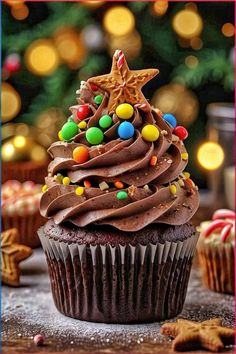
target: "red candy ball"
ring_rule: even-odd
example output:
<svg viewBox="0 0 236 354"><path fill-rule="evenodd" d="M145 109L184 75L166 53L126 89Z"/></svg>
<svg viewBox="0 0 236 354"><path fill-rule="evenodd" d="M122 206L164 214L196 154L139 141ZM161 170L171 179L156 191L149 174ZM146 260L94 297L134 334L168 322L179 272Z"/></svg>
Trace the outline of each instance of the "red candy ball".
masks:
<svg viewBox="0 0 236 354"><path fill-rule="evenodd" d="M182 126L176 126L173 131L174 134L178 136L180 140L185 140L188 136L188 131Z"/></svg>
<svg viewBox="0 0 236 354"><path fill-rule="evenodd" d="M98 89L98 87L94 84L91 83L90 86L92 90L93 91L97 91Z"/></svg>
<svg viewBox="0 0 236 354"><path fill-rule="evenodd" d="M90 114L91 113L90 108L88 105L81 105L77 110L77 117L79 120L83 120L87 118Z"/></svg>

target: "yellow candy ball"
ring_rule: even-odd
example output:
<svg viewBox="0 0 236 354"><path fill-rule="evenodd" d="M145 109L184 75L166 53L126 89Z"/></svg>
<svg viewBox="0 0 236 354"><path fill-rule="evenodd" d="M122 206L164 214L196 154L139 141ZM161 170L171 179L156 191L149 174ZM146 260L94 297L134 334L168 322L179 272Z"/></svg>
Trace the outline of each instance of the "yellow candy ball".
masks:
<svg viewBox="0 0 236 354"><path fill-rule="evenodd" d="M48 186L47 185L43 185L42 190L43 193L47 191L48 190Z"/></svg>
<svg viewBox="0 0 236 354"><path fill-rule="evenodd" d="M120 104L116 109L116 115L121 119L129 119L133 116L134 110L133 108L130 104L126 103L122 103L124 104Z"/></svg>
<svg viewBox="0 0 236 354"><path fill-rule="evenodd" d="M176 195L177 189L175 185L173 184L171 185L170 185L169 189L171 194L174 195Z"/></svg>
<svg viewBox="0 0 236 354"><path fill-rule="evenodd" d="M157 127L153 125L149 124L145 126L144 127L141 132L143 139L147 141L152 142L156 141L159 137L159 131Z"/></svg>
<svg viewBox="0 0 236 354"><path fill-rule="evenodd" d="M78 125L79 128L81 129L85 129L87 125L88 124L84 121L81 121Z"/></svg>
<svg viewBox="0 0 236 354"><path fill-rule="evenodd" d="M62 180L63 185L69 185L70 183L70 178L68 177L64 177Z"/></svg>
<svg viewBox="0 0 236 354"><path fill-rule="evenodd" d="M190 173L185 171L184 170L183 174L186 179L190 178Z"/></svg>
<svg viewBox="0 0 236 354"><path fill-rule="evenodd" d="M83 195L84 191L84 187L79 186L79 187L76 188L75 192L77 196L79 196Z"/></svg>
<svg viewBox="0 0 236 354"><path fill-rule="evenodd" d="M58 132L58 137L60 141L63 141L63 139L61 131Z"/></svg>
<svg viewBox="0 0 236 354"><path fill-rule="evenodd" d="M188 161L188 153L182 153L181 155L182 159L186 161L187 159Z"/></svg>

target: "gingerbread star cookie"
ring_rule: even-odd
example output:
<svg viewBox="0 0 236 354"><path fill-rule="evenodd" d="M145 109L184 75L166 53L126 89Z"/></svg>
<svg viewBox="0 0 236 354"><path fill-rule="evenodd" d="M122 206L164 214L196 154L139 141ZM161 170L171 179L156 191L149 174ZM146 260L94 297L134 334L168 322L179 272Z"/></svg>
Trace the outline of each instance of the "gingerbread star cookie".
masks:
<svg viewBox="0 0 236 354"><path fill-rule="evenodd" d="M20 274L19 263L30 256L32 252L31 248L25 246L18 243L19 239L19 234L17 229L10 229L5 231L1 235L1 244L2 260L1 264L2 282L7 285L15 286L19 286Z"/></svg>
<svg viewBox="0 0 236 354"><path fill-rule="evenodd" d="M169 336L175 338L172 344L172 349L176 351L195 350L193 349L203 348L207 349L213 352L217 352L223 349L225 345L230 344L234 344L234 330L230 328L224 327L223 328L221 319L216 318L201 322L197 322L183 319L178 319L177 322L165 323L161 328L161 334Z"/></svg>
<svg viewBox="0 0 236 354"><path fill-rule="evenodd" d="M145 110L145 105L150 106L146 99L142 93L141 88L149 81L160 72L156 69L136 70L130 70L128 66L123 53L118 49L113 56L112 68L110 73L105 75L90 78L87 82L97 86L109 93L108 112L113 113L118 105L122 103L126 103L135 104L139 103L139 106Z"/></svg>

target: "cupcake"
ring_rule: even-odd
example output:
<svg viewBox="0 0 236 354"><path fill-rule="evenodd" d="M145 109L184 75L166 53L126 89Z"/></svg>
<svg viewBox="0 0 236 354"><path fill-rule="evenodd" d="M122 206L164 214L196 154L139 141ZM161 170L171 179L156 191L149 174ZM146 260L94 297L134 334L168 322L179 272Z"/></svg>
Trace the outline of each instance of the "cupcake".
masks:
<svg viewBox="0 0 236 354"><path fill-rule="evenodd" d="M198 233L189 221L198 208L199 200L197 188L185 170L188 160L188 155L183 143L188 134L185 128L176 125L175 117L150 106L141 91L142 86L157 74L158 70L154 69L130 71L122 51L116 51L113 57L112 69L110 74L92 78L81 84L77 105L70 107L72 114L59 133L60 141L53 143L48 151L52 159L40 203L41 215L49 219L47 223L39 229L39 234L46 256L54 301L58 310L66 316L88 321L112 323L133 323L159 321L176 316L183 308L193 255L195 251Z"/></svg>
<svg viewBox="0 0 236 354"><path fill-rule="evenodd" d="M235 212L227 209L220 209L214 213L211 221L205 221L200 224L199 228L200 236L197 246L198 256L201 268L203 281L206 286L212 290L219 292L233 294L234 292L234 256L235 234L235 230L234 226L235 220Z"/></svg>
<svg viewBox="0 0 236 354"><path fill-rule="evenodd" d="M19 243L32 247L40 246L40 242L37 233L38 228L45 222L39 211L39 201L42 193L41 190L42 186L29 181L22 183L15 180L10 180L2 185L2 231L15 228L19 231Z"/></svg>

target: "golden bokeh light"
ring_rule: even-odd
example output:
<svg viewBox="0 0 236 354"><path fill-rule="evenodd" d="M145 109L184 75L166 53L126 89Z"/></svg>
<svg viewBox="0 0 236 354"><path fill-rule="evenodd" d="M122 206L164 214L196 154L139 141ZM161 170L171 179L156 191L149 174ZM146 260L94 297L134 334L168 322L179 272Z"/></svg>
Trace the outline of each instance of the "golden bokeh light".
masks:
<svg viewBox="0 0 236 354"><path fill-rule="evenodd" d="M203 27L203 23L202 19L199 14L191 10L190 10L185 9L180 11L174 16L172 25L175 32L181 37L188 39L195 38L193 37L199 36L202 31Z"/></svg>
<svg viewBox="0 0 236 354"><path fill-rule="evenodd" d="M53 37L55 45L60 56L61 60L68 64L69 68L75 69L79 67L83 62L86 56L86 49L82 39L80 35L77 31L72 28L62 28L55 32Z"/></svg>
<svg viewBox="0 0 236 354"><path fill-rule="evenodd" d="M219 168L222 164L224 160L224 152L222 148L218 143L214 142L204 142L199 148L197 152L197 159L199 163L204 169L209 170L215 170Z"/></svg>
<svg viewBox="0 0 236 354"><path fill-rule="evenodd" d="M231 23L225 23L222 27L221 32L222 30L223 35L226 37L230 37L234 36L235 30L235 28L233 24Z"/></svg>
<svg viewBox="0 0 236 354"><path fill-rule="evenodd" d="M46 149L37 143L32 139L28 137L22 136L14 136L4 142L2 146L2 158L3 162L29 161L42 161L47 160L47 154Z"/></svg>
<svg viewBox="0 0 236 354"><path fill-rule="evenodd" d="M193 37L190 41L190 43L191 47L195 50L198 50L202 48L203 44L202 40L200 39L202 38L196 37L194 39Z"/></svg>
<svg viewBox="0 0 236 354"><path fill-rule="evenodd" d="M131 60L137 57L140 53L142 45L141 38L141 37L137 31L133 31L133 32L125 36L121 36L117 37L118 36L110 36L108 41L109 53L112 57L117 48L118 48L123 51L127 60Z"/></svg>
<svg viewBox="0 0 236 354"><path fill-rule="evenodd" d="M188 68L192 69L196 67L198 64L198 58L192 55L188 56L185 59L185 64Z"/></svg>
<svg viewBox="0 0 236 354"><path fill-rule="evenodd" d="M29 14L29 10L27 6L24 4L23 4L19 6L13 6L11 9L11 15L17 20L23 20L27 18Z"/></svg>
<svg viewBox="0 0 236 354"><path fill-rule="evenodd" d="M92 8L97 8L103 5L104 3L104 1L96 0L82 0L81 3L86 6Z"/></svg>
<svg viewBox="0 0 236 354"><path fill-rule="evenodd" d="M167 12L168 6L168 1L166 0L162 1L164 0L158 0L160 1L155 1L153 5L153 10L154 14L158 16L162 16Z"/></svg>
<svg viewBox="0 0 236 354"><path fill-rule="evenodd" d="M103 19L103 25L106 31L110 34L116 36L121 36L126 35L131 32L133 31L135 25L135 21L133 13L127 8L123 6L114 6L107 11Z"/></svg>
<svg viewBox="0 0 236 354"><path fill-rule="evenodd" d="M37 75L46 76L52 74L57 68L59 64L59 56L57 50L54 45L53 41L46 39L41 39L33 42L27 49L25 53L25 63L29 71Z"/></svg>
<svg viewBox="0 0 236 354"><path fill-rule="evenodd" d="M170 83L170 84L163 86L155 92L154 97L153 95L152 102L153 106L158 108L164 113L168 112L173 114L176 118L179 124L184 126L189 127L197 117L198 113L199 107L198 101L196 96L193 92L182 85L177 83Z"/></svg>
<svg viewBox="0 0 236 354"><path fill-rule="evenodd" d="M2 107L2 122L5 123L16 117L19 112L21 108L21 100L20 96L16 90L9 84L4 82L2 85L1 99Z"/></svg>

